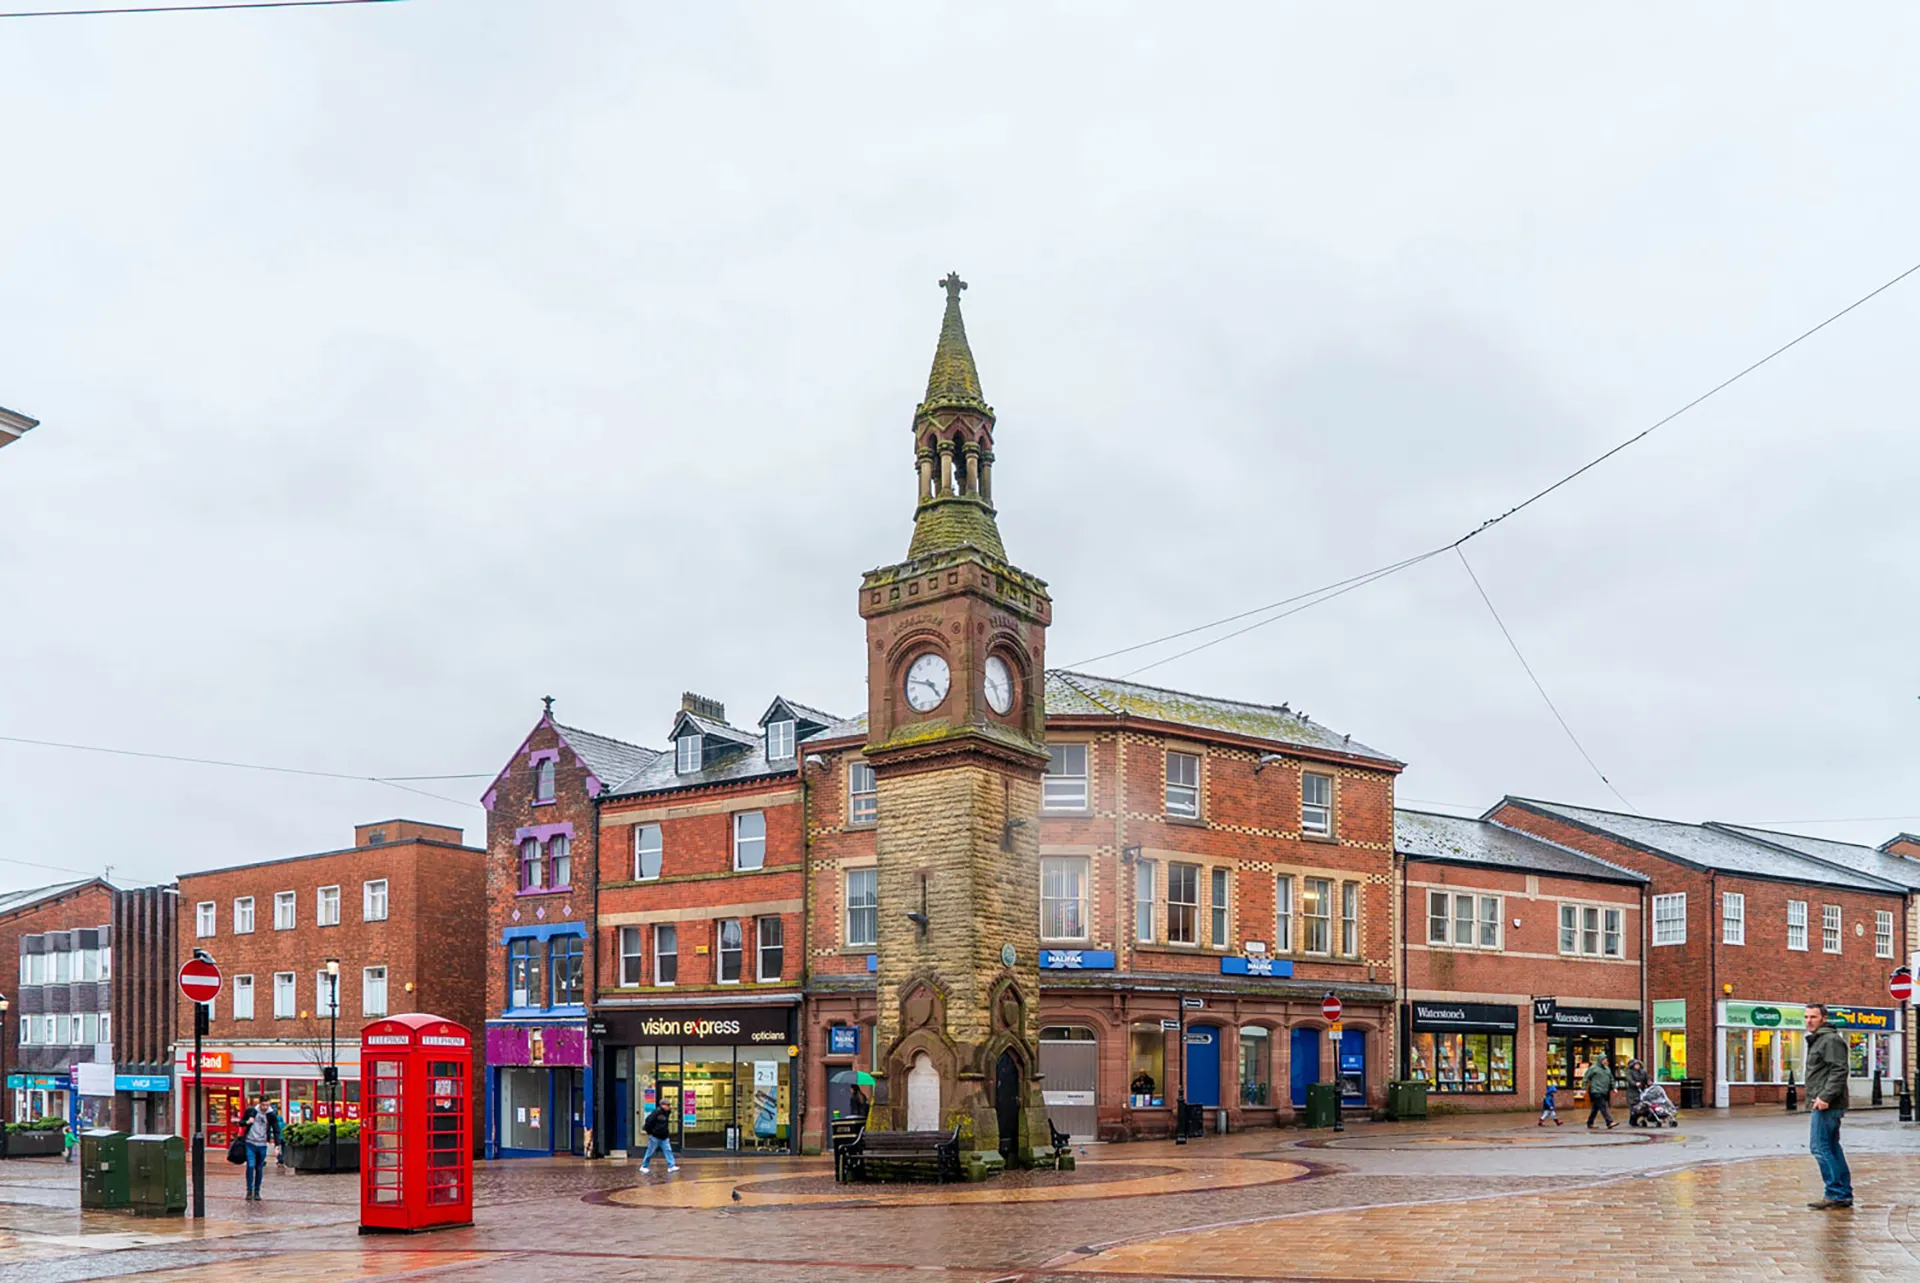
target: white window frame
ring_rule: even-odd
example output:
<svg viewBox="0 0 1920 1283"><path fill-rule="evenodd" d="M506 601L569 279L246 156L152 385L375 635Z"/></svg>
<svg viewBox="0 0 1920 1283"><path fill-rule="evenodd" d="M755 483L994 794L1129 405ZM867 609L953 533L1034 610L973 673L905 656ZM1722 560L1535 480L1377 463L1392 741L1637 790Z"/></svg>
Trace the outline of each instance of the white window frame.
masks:
<svg viewBox="0 0 1920 1283"><path fill-rule="evenodd" d="M1340 886L1340 957L1359 958L1361 951L1360 921L1361 903L1361 884L1354 880L1343 880ZM1499 924L1496 920L1494 924L1497 938Z"/></svg>
<svg viewBox="0 0 1920 1283"><path fill-rule="evenodd" d="M664 867L664 831L662 825L655 823L644 823L633 826L633 880L638 881L655 881L662 875ZM645 871L645 857L651 853L655 858L655 869L650 874Z"/></svg>
<svg viewBox="0 0 1920 1283"><path fill-rule="evenodd" d="M1302 881L1301 915L1303 922L1302 953L1314 956L1333 957L1335 907L1333 901L1338 883L1332 878L1308 877ZM1317 887L1323 889L1320 895L1321 913L1308 912L1313 890ZM1323 947L1314 948L1316 924L1323 933Z"/></svg>
<svg viewBox="0 0 1920 1283"><path fill-rule="evenodd" d="M534 800L538 805L553 802L556 796L557 762L554 757L544 757L535 766L535 777Z"/></svg>
<svg viewBox="0 0 1920 1283"><path fill-rule="evenodd" d="M361 1015L368 1018L385 1017L388 1013L388 969L383 965L363 967L362 976Z"/></svg>
<svg viewBox="0 0 1920 1283"><path fill-rule="evenodd" d="M869 865L845 870L843 882L845 909L845 945L852 950L877 948L878 906L877 866ZM856 913L871 914L871 935L863 927L856 929ZM855 880L864 884L859 899L855 899Z"/></svg>
<svg viewBox="0 0 1920 1283"><path fill-rule="evenodd" d="M1301 831L1305 834L1330 838L1334 832L1335 776L1324 772L1304 771L1302 775L1301 794ZM1309 780L1324 786L1325 796L1324 801L1309 798Z"/></svg>
<svg viewBox="0 0 1920 1283"><path fill-rule="evenodd" d="M1156 939L1155 907L1157 888L1157 861L1141 859L1136 861L1134 880L1135 939L1137 943L1152 944Z"/></svg>
<svg viewBox="0 0 1920 1283"><path fill-rule="evenodd" d="M767 723L765 742L765 756L770 761L790 761L795 755L795 738L796 724L793 720L782 719Z"/></svg>
<svg viewBox="0 0 1920 1283"><path fill-rule="evenodd" d="M755 955L756 961L755 978L758 983L777 983L784 979L784 921L778 914L758 916L754 921ZM780 965L769 973L767 965L769 950L777 950L780 956ZM769 924L776 939L769 943L768 934Z"/></svg>
<svg viewBox="0 0 1920 1283"><path fill-rule="evenodd" d="M275 931L297 929L297 896L296 892L289 890L274 893L274 927Z"/></svg>
<svg viewBox="0 0 1920 1283"><path fill-rule="evenodd" d="M390 913L390 886L387 878L367 880L363 882L363 922L387 921Z"/></svg>
<svg viewBox="0 0 1920 1283"><path fill-rule="evenodd" d="M735 872L756 871L765 868L767 840L766 811L761 810L733 812L732 823L733 842L732 846L733 868ZM743 826L749 826L758 825L758 834L743 833Z"/></svg>
<svg viewBox="0 0 1920 1283"><path fill-rule="evenodd" d="M1198 820L1201 814L1200 797L1201 765L1200 755L1177 750L1166 750L1164 770L1165 776L1164 798L1165 814L1171 818ZM1191 766L1191 782L1185 778L1189 762Z"/></svg>
<svg viewBox="0 0 1920 1283"><path fill-rule="evenodd" d="M1804 900L1790 900L1787 904L1787 948L1791 951L1807 951L1809 947L1808 934L1808 902Z"/></svg>
<svg viewBox="0 0 1920 1283"><path fill-rule="evenodd" d="M616 929L615 947L617 963L617 985L623 988L634 988L644 983L645 951L645 932L641 925L623 925Z"/></svg>
<svg viewBox="0 0 1920 1283"><path fill-rule="evenodd" d="M1168 866L1166 925L1166 943L1171 946L1198 947L1202 943L1200 915L1203 907L1203 866L1197 863L1182 861L1171 861ZM1190 916L1190 938L1176 940L1174 932L1175 908L1186 910ZM1188 900L1175 900L1175 870L1181 870L1183 880L1190 874L1192 881L1192 898Z"/></svg>
<svg viewBox="0 0 1920 1283"><path fill-rule="evenodd" d="M1281 874L1276 877L1276 912L1274 950L1275 954L1289 954L1293 952L1294 942L1294 877L1289 874Z"/></svg>
<svg viewBox="0 0 1920 1283"><path fill-rule="evenodd" d="M1214 866L1208 870L1208 929L1207 944L1211 949L1225 951L1231 942L1231 922L1232 870L1223 866Z"/></svg>
<svg viewBox="0 0 1920 1283"><path fill-rule="evenodd" d="M1894 913L1889 910L1875 910L1875 957L1889 959L1894 957Z"/></svg>
<svg viewBox="0 0 1920 1283"><path fill-rule="evenodd" d="M292 1019L297 1017L297 975L294 971L273 973L273 1015L275 1019Z"/></svg>
<svg viewBox="0 0 1920 1283"><path fill-rule="evenodd" d="M1842 905L1824 904L1823 908L1822 923L1822 952L1839 955L1843 952L1844 930Z"/></svg>
<svg viewBox="0 0 1920 1283"><path fill-rule="evenodd" d="M696 734L682 735L676 742L676 774L696 774L701 769L702 761L703 736Z"/></svg>
<svg viewBox="0 0 1920 1283"><path fill-rule="evenodd" d="M233 934L238 935L253 934L255 929L255 901L253 896L235 897L233 904Z"/></svg>
<svg viewBox="0 0 1920 1283"><path fill-rule="evenodd" d="M213 938L217 931L217 901L204 901L196 903L196 938Z"/></svg>
<svg viewBox="0 0 1920 1283"><path fill-rule="evenodd" d="M1084 743L1063 743L1049 746L1049 762L1043 777L1042 811L1058 813L1085 813L1090 805L1089 754L1088 745Z"/></svg>
<svg viewBox="0 0 1920 1283"><path fill-rule="evenodd" d="M1657 947L1680 946L1685 944L1687 935L1686 908L1686 892L1654 895L1653 899L1653 945Z"/></svg>
<svg viewBox="0 0 1920 1283"><path fill-rule="evenodd" d="M1624 910L1617 907L1603 909L1603 943L1602 956L1608 958L1624 958Z"/></svg>
<svg viewBox="0 0 1920 1283"><path fill-rule="evenodd" d="M1428 893L1426 939L1429 948L1494 952L1502 950L1504 945L1504 896L1465 890L1454 891L1430 889ZM1492 928L1493 938L1490 943L1484 942L1488 926ZM1564 907L1561 916L1563 933L1565 917ZM1444 909L1444 917L1436 913L1436 909ZM1342 888L1343 910L1345 892Z"/></svg>
<svg viewBox="0 0 1920 1283"><path fill-rule="evenodd" d="M674 987L677 983L677 925L668 923L654 924L652 932L652 950L653 982L656 987ZM673 976L665 976L662 963L666 958L673 961Z"/></svg>
<svg viewBox="0 0 1920 1283"><path fill-rule="evenodd" d="M1040 862L1040 938L1045 941L1084 942L1089 938L1090 862L1085 856L1042 856ZM1071 920L1079 926L1077 933L1051 930L1058 915L1057 908L1071 905Z"/></svg>
<svg viewBox="0 0 1920 1283"><path fill-rule="evenodd" d="M253 977L250 973L233 976L232 995L232 1019L237 1020L254 1020L254 988Z"/></svg>
<svg viewBox="0 0 1920 1283"><path fill-rule="evenodd" d="M1742 892L1722 892L1722 944L1740 946L1745 945L1745 897Z"/></svg>
<svg viewBox="0 0 1920 1283"><path fill-rule="evenodd" d="M340 885L321 886L316 889L316 925L320 927L338 926L340 922Z"/></svg>
<svg viewBox="0 0 1920 1283"><path fill-rule="evenodd" d="M715 982L724 985L739 984L743 977L746 946L743 920L735 918L719 920L716 925L714 938ZM730 980L725 974L727 957L730 953L733 957L734 974ZM735 942L731 949L726 945L727 927L733 927Z"/></svg>
<svg viewBox="0 0 1920 1283"><path fill-rule="evenodd" d="M871 825L877 821L877 779L871 765L863 761L852 761L848 767L848 824L858 826Z"/></svg>
<svg viewBox="0 0 1920 1283"><path fill-rule="evenodd" d="M1426 942L1429 946L1447 947L1451 942L1452 928L1452 894L1446 890L1429 889L1427 893L1427 919Z"/></svg>

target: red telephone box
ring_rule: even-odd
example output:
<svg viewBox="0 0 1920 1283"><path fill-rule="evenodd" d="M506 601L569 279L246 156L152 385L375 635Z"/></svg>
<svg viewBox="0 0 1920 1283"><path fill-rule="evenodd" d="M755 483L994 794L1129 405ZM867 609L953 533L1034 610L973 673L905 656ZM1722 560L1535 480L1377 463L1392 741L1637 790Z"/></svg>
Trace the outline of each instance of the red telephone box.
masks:
<svg viewBox="0 0 1920 1283"><path fill-rule="evenodd" d="M472 1141L470 1136L472 1036L467 1027L438 1016L415 1013L375 1020L363 1028L361 1045L361 1231L413 1231L472 1225Z"/></svg>

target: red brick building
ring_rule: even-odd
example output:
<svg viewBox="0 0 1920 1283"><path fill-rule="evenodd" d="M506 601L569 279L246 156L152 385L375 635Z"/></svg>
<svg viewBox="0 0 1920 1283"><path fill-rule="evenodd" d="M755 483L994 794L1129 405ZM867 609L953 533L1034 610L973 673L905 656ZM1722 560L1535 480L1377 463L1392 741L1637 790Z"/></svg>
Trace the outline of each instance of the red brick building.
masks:
<svg viewBox="0 0 1920 1283"><path fill-rule="evenodd" d="M1487 814L1495 822L1648 875L1651 880L1646 927L1648 988L1654 1028L1653 1070L1662 1081L1703 1080L1706 1103L1721 1105L1781 1101L1788 1078L1804 1080L1803 1004L1825 1001L1854 1048L1855 1098L1865 1098L1876 1070L1890 1080L1903 1062L1904 1015L1887 996L1886 980L1908 935L1908 896L1906 887L1722 825L1696 825L1510 797Z"/></svg>
<svg viewBox="0 0 1920 1283"><path fill-rule="evenodd" d="M1583 1067L1603 1053L1617 1072L1644 1053L1645 997L1642 968L1646 875L1485 820L1403 810L1396 815L1396 848L1402 862L1403 978L1401 1078L1427 1082L1434 1110L1537 1109L1547 1086L1576 1087Z"/></svg>
<svg viewBox="0 0 1920 1283"><path fill-rule="evenodd" d="M1 992L9 993L10 1005L0 1045L0 1066L6 1067L6 1118L17 1122L43 1116L76 1118L80 1102L71 1088L74 1065L96 1063L96 1046L111 1039L111 946L108 937L116 889L101 879L80 880L0 895L0 956L9 978Z"/></svg>
<svg viewBox="0 0 1920 1283"><path fill-rule="evenodd" d="M322 1079L329 1063L339 1065L341 1117L360 1116L359 1036L366 1021L405 1012L431 1012L480 1029L483 1015L484 852L464 845L461 830L404 819L356 826L354 847L183 875L179 878L177 946L182 958L202 949L220 966L224 978L204 1044L208 1147L216 1151L228 1143L245 1099L264 1093L290 1122L325 1119L333 1102ZM192 1006L174 991L177 1080L191 1083ZM182 1091L176 1121L182 1135L190 1134L190 1091Z"/></svg>

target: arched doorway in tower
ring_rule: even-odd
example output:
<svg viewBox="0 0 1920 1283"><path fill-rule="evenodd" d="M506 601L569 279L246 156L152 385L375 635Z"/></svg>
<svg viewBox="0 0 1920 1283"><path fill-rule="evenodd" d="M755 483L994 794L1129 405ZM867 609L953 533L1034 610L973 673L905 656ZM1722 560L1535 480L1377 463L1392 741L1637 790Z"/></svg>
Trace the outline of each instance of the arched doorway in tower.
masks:
<svg viewBox="0 0 1920 1283"><path fill-rule="evenodd" d="M996 1066L994 1099L999 1131L999 1149L1003 1157L1011 1163L1018 1148L1022 1074L1023 1066L1021 1059L1012 1049L1002 1051Z"/></svg>
<svg viewBox="0 0 1920 1283"><path fill-rule="evenodd" d="M935 1131L940 1129L940 1083L939 1074L927 1054L918 1053L907 1075L907 1131Z"/></svg>

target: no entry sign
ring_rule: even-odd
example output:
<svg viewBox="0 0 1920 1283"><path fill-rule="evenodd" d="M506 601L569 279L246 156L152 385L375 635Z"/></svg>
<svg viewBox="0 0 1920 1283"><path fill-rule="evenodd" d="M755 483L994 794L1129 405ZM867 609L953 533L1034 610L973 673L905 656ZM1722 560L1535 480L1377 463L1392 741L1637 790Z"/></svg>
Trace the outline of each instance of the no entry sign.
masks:
<svg viewBox="0 0 1920 1283"><path fill-rule="evenodd" d="M208 960L193 958L182 964L178 973L178 984L181 991L189 1000L198 1003L212 1002L222 988L222 976L218 966Z"/></svg>
<svg viewBox="0 0 1920 1283"><path fill-rule="evenodd" d="M1913 992L1913 979L1910 970L1904 966L1895 970L1891 975L1889 985L1890 995L1897 1001L1906 1002Z"/></svg>
<svg viewBox="0 0 1920 1283"><path fill-rule="evenodd" d="M1339 1022L1344 1007L1336 995L1329 992L1324 999L1322 1005L1323 1015L1328 1022Z"/></svg>

